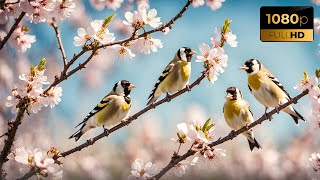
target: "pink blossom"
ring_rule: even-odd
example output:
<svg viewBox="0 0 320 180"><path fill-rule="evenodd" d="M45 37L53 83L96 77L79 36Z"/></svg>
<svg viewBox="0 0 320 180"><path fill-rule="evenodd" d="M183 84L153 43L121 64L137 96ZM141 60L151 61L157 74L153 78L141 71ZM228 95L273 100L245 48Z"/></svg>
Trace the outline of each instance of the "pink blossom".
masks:
<svg viewBox="0 0 320 180"><path fill-rule="evenodd" d="M193 0L192 3L193 7L197 8L197 7L205 5L204 4L204 0Z"/></svg>
<svg viewBox="0 0 320 180"><path fill-rule="evenodd" d="M309 175L312 180L316 180L320 178L320 154L318 153L312 153L310 158L309 159L309 163L307 169L307 171Z"/></svg>
<svg viewBox="0 0 320 180"><path fill-rule="evenodd" d="M29 48L31 48L31 44L35 42L36 40L36 36L27 34L27 30L24 30L27 28L19 26L14 31L11 37L10 36L10 41L11 45L19 51L23 53Z"/></svg>
<svg viewBox="0 0 320 180"><path fill-rule="evenodd" d="M157 49L163 47L163 45L160 39L155 39L150 36L146 36L148 37L143 37L138 39L134 44L137 49L141 52L145 53L146 54L150 54L151 50L153 52L157 52Z"/></svg>
<svg viewBox="0 0 320 180"><path fill-rule="evenodd" d="M222 7L222 3L226 1L224 0L207 0L206 5L212 9L214 11Z"/></svg>
<svg viewBox="0 0 320 180"><path fill-rule="evenodd" d="M160 21L160 17L156 17L157 15L157 11L156 9L152 9L148 11L147 12L147 7L143 6L145 5L140 5L139 7L139 11L145 24L149 24L151 27L156 28L163 23Z"/></svg>
<svg viewBox="0 0 320 180"><path fill-rule="evenodd" d="M131 165L131 171L132 175L127 178L130 179L136 179L145 180L152 177L156 174L157 170L157 169L156 165L149 162L145 164L144 163L141 159L136 159Z"/></svg>
<svg viewBox="0 0 320 180"><path fill-rule="evenodd" d="M112 49L115 55L124 59L128 59L129 58L131 59L136 56L134 55L136 54L132 53L132 51L130 49L125 46L123 46L116 44L118 45L115 45L111 46Z"/></svg>

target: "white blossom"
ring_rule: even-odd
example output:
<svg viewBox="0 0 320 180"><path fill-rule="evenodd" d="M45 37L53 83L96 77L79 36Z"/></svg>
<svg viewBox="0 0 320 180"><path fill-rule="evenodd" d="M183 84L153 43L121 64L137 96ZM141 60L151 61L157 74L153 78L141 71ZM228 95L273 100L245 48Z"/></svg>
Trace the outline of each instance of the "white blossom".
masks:
<svg viewBox="0 0 320 180"><path fill-rule="evenodd" d="M157 169L156 165L149 162L145 164L144 163L141 159L136 159L131 165L131 171L132 175L127 178L130 179L141 179L145 180L152 177L156 174L157 170Z"/></svg>
<svg viewBox="0 0 320 180"><path fill-rule="evenodd" d="M124 59L128 59L129 58L131 59L136 56L134 55L136 54L132 53L132 51L130 49L125 46L119 45L118 44L111 46L111 47L115 55Z"/></svg>
<svg viewBox="0 0 320 180"><path fill-rule="evenodd" d="M222 7L222 3L226 0L206 0L206 5L211 8L211 10L215 11L216 10Z"/></svg>
<svg viewBox="0 0 320 180"><path fill-rule="evenodd" d="M114 35L113 33L109 33L109 31L107 27L104 27L104 21L102 20L93 20L95 21L91 22L91 26L88 30L89 34L94 36L93 37L93 38L98 41L102 44L104 44L104 45L114 41L115 39Z"/></svg>
<svg viewBox="0 0 320 180"><path fill-rule="evenodd" d="M151 50L153 52L157 52L157 49L163 47L163 45L160 39L155 39L150 36L146 36L148 37L143 37L138 39L135 43L135 47L141 52L145 53L146 54L150 54Z"/></svg>
<svg viewBox="0 0 320 180"><path fill-rule="evenodd" d="M196 7L203 6L205 2L203 1L205 0L193 0L192 3L193 7L198 8Z"/></svg>
<svg viewBox="0 0 320 180"><path fill-rule="evenodd" d="M18 26L14 31L11 37L10 36L10 41L11 45L19 51L23 53L29 48L31 48L31 44L35 42L36 40L36 36L27 34L28 30L25 30L28 28L24 27Z"/></svg>
<svg viewBox="0 0 320 180"><path fill-rule="evenodd" d="M147 12L147 8L143 5L140 5L139 8L139 10L141 14L143 20L145 24L149 24L151 27L156 28L162 24L161 20L160 22L160 17L156 17L157 15L157 11L156 9L152 9Z"/></svg>

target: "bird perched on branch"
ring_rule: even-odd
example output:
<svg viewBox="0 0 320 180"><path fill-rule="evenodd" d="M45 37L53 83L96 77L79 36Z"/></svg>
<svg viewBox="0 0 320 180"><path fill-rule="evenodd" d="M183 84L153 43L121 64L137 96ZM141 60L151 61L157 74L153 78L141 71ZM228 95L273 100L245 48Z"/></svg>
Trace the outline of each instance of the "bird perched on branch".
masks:
<svg viewBox="0 0 320 180"><path fill-rule="evenodd" d="M107 126L112 126L117 124L121 122L126 116L131 107L131 103L130 92L135 86L125 79L116 83L113 88L111 92L103 98L100 102L85 118L81 123L76 126L76 128L81 125L82 125L80 129L71 136L70 135L69 139L74 138L76 142L84 133L93 128L103 126L105 132L109 130L104 127Z"/></svg>
<svg viewBox="0 0 320 180"><path fill-rule="evenodd" d="M225 91L227 92L226 99L223 110L224 114L225 120L228 126L234 130L238 130L245 126L246 126L254 122L253 116L251 111L250 110L248 102L244 100L241 92L238 88L234 87L230 87ZM241 133L247 138L250 148L251 152L255 147L259 149L261 148L261 147L255 138L252 129L249 129L251 130Z"/></svg>
<svg viewBox="0 0 320 180"><path fill-rule="evenodd" d="M248 76L248 86L251 92L258 101L265 106L265 114L269 107L273 107L277 109L281 104L288 102L291 98L287 91L285 90L283 86L276 77L269 72L261 63L261 62L255 59L248 59L245 63L240 69L246 71ZM298 119L305 121L304 117L301 115L290 105L282 110L290 115L298 126Z"/></svg>
<svg viewBox="0 0 320 180"><path fill-rule="evenodd" d="M166 67L162 74L158 79L149 97L148 96L149 101L148 101L147 105L154 103L162 94L173 94L187 86L191 73L191 63L192 55L197 53L196 52L187 47L183 47L178 50L173 59Z"/></svg>

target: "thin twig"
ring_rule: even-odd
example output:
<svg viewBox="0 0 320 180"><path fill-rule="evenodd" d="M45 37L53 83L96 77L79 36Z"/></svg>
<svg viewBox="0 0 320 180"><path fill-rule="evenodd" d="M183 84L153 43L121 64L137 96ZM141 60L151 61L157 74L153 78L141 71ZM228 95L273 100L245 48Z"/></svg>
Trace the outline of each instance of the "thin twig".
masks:
<svg viewBox="0 0 320 180"><path fill-rule="evenodd" d="M6 139L5 140L4 146L1 152L0 157L0 172L3 172L3 164L8 160L7 157L9 154L13 145L13 141L15 140L15 136L18 128L21 123L22 119L23 119L25 110L27 108L23 107L20 107L16 118L12 125L12 127L9 127L8 134L7 133L8 138Z"/></svg>
<svg viewBox="0 0 320 180"><path fill-rule="evenodd" d="M38 169L35 168L32 168L29 172L25 174L21 177L16 180L26 180L30 178L34 175L35 175L40 172L40 169L36 168Z"/></svg>
<svg viewBox="0 0 320 180"><path fill-rule="evenodd" d="M0 43L0 51L2 50L5 44L9 39L13 33L15 29L16 29L20 22L23 18L26 13L24 12L22 12L19 16L15 21L15 22L8 33Z"/></svg>
<svg viewBox="0 0 320 180"><path fill-rule="evenodd" d="M286 103L285 103L281 105L276 109L274 109L266 114L265 114L257 120L247 126L245 126L238 130L229 134L223 138L220 138L216 141L213 142L208 146L212 147L216 146L225 142L229 141L233 139L242 133L249 130L267 120L271 119L272 115L276 114L279 111L294 103L295 103L304 96L308 94L309 92L310 91L306 90L301 93ZM167 166L162 169L158 174L153 177L155 179L159 179L178 163L195 154L197 152L190 150L178 158L175 159L170 161Z"/></svg>
<svg viewBox="0 0 320 180"><path fill-rule="evenodd" d="M55 19L53 19L53 23L52 21L51 25L54 29L56 34L57 42L58 40L59 49L60 49L63 61L64 66L65 68L67 64L66 60L67 61L66 53L65 52L61 38L61 36L59 28L56 23Z"/></svg>

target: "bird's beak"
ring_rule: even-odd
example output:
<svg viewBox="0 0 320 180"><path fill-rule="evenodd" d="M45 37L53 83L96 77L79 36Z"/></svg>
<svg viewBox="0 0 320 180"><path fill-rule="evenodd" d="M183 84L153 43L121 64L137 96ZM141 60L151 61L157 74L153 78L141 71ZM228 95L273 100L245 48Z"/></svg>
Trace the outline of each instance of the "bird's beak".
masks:
<svg viewBox="0 0 320 180"><path fill-rule="evenodd" d="M242 66L241 68L240 66L240 70L246 70L250 69L246 66Z"/></svg>
<svg viewBox="0 0 320 180"><path fill-rule="evenodd" d="M192 55L197 53L197 52L192 50L189 54Z"/></svg>
<svg viewBox="0 0 320 180"><path fill-rule="evenodd" d="M232 95L228 93L225 98L228 100L232 99L233 96Z"/></svg>
<svg viewBox="0 0 320 180"><path fill-rule="evenodd" d="M129 84L131 85L127 88L130 90L133 90L131 89L136 88L136 86L132 84Z"/></svg>

